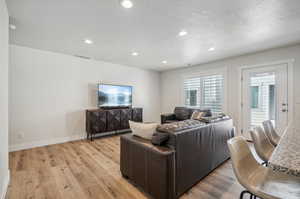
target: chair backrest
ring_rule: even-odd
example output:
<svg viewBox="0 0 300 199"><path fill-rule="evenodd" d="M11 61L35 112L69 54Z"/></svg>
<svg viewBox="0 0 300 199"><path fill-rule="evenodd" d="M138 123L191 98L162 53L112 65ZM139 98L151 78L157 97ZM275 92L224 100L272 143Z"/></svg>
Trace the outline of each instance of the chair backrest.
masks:
<svg viewBox="0 0 300 199"><path fill-rule="evenodd" d="M248 184L250 180L249 179L251 175L258 167L262 167L258 163L253 156L249 147L246 141L243 137L239 136L231 139L227 142L229 149L233 166L234 172L240 184L246 188L247 188L251 185Z"/></svg>
<svg viewBox="0 0 300 199"><path fill-rule="evenodd" d="M264 120L263 125L264 129L267 136L270 140L272 144L276 146L278 143L278 139L279 141L280 137L277 133L274 127L272 122L269 120L265 121Z"/></svg>
<svg viewBox="0 0 300 199"><path fill-rule="evenodd" d="M266 134L269 139L272 140L272 131L271 133L272 129L271 131L271 124L270 126L271 121L267 120L265 122L264 120L262 124Z"/></svg>
<svg viewBox="0 0 300 199"><path fill-rule="evenodd" d="M273 144L272 144L262 128L263 127L257 126L259 127L256 127L252 130L250 132L252 139L254 143L254 147L257 154L262 160L267 162L271 153L274 149L274 148Z"/></svg>

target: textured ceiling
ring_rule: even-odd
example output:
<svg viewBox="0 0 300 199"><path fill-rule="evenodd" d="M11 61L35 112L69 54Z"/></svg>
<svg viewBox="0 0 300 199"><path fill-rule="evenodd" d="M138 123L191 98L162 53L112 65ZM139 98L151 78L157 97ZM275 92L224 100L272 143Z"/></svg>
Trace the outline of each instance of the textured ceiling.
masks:
<svg viewBox="0 0 300 199"><path fill-rule="evenodd" d="M130 9L126 9L120 6L119 0L7 0L11 22L17 26L17 30L10 30L11 43L30 47L73 55L87 56L97 60L101 60L125 65L158 70L165 70L178 67L184 67L189 64L194 65L231 56L239 55L300 42L300 0L169 0L132 0L135 6ZM179 38L178 31L185 29L189 34ZM82 41L86 38L93 40L95 44L87 45ZM139 56L130 56L133 51L139 52ZM209 47L214 47L216 51L208 51ZM162 64L162 60L167 60L168 64Z"/></svg>

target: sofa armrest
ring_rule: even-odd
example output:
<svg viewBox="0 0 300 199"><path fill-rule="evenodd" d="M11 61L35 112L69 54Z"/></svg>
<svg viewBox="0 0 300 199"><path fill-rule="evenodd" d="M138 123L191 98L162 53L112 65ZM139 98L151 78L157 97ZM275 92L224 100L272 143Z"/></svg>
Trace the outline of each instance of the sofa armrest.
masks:
<svg viewBox="0 0 300 199"><path fill-rule="evenodd" d="M161 124L162 124L166 123L166 120L176 120L176 115L174 113L170 113L168 114L161 114Z"/></svg>
<svg viewBox="0 0 300 199"><path fill-rule="evenodd" d="M152 145L151 142L129 134L121 136L121 148L120 167L123 177L128 178L132 182L136 184L152 196L157 199L174 199L175 195L175 153L172 149L165 147L160 147Z"/></svg>

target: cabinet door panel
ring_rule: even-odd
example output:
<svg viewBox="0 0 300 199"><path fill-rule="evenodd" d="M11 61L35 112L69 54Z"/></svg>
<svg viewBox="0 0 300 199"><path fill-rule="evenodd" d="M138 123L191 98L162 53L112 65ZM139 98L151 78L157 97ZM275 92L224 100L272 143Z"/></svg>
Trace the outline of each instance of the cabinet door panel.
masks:
<svg viewBox="0 0 300 199"><path fill-rule="evenodd" d="M122 109L121 112L121 129L129 129L129 120L132 120L132 109Z"/></svg>
<svg viewBox="0 0 300 199"><path fill-rule="evenodd" d="M93 135L94 133L98 133L105 132L106 130L106 112L104 111L99 111L95 112L90 112L90 122Z"/></svg>
<svg viewBox="0 0 300 199"><path fill-rule="evenodd" d="M133 109L132 110L132 120L138 122L143 122L143 112L142 108L135 108Z"/></svg>
<svg viewBox="0 0 300 199"><path fill-rule="evenodd" d="M120 124L121 117L120 110L108 110L107 113L107 131L111 131L118 130L120 129L121 123Z"/></svg>

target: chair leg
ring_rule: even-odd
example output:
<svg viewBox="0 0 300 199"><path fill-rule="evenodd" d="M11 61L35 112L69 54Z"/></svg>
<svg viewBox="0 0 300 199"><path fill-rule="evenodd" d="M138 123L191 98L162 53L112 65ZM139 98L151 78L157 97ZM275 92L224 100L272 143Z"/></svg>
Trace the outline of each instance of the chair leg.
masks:
<svg viewBox="0 0 300 199"><path fill-rule="evenodd" d="M257 197L255 195L251 194L250 199L257 199Z"/></svg>
<svg viewBox="0 0 300 199"><path fill-rule="evenodd" d="M256 196L254 195L250 192L246 190L242 191L240 195L240 199L243 199L244 194L247 193L250 195L250 199L256 199Z"/></svg>
<svg viewBox="0 0 300 199"><path fill-rule="evenodd" d="M251 194L250 195L250 199L252 199L253 194L246 190L244 191L242 191L240 195L240 199L243 199L245 193Z"/></svg>
<svg viewBox="0 0 300 199"><path fill-rule="evenodd" d="M240 194L240 199L243 199L243 195L245 194L245 191L242 191Z"/></svg>

